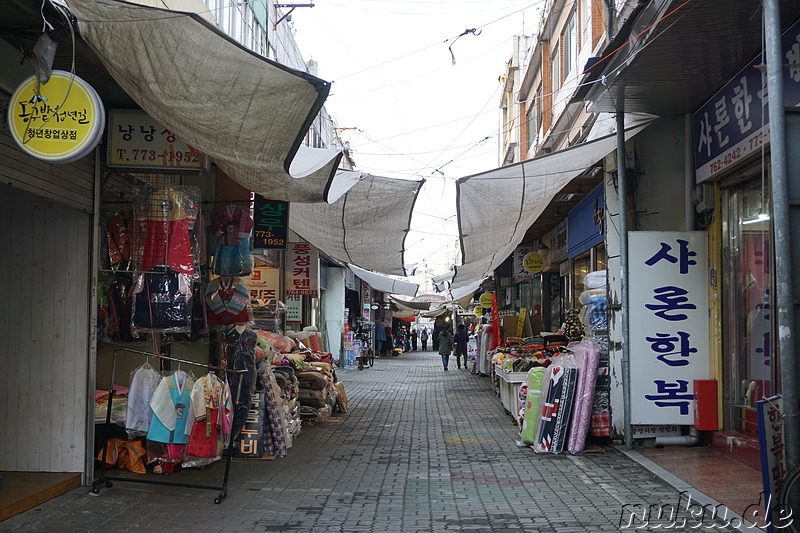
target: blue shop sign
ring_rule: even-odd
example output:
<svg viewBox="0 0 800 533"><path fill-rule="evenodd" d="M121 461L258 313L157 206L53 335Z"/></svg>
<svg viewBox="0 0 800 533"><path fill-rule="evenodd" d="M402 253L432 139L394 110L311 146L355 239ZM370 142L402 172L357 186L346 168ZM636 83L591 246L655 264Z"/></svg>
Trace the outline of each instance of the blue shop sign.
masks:
<svg viewBox="0 0 800 533"><path fill-rule="evenodd" d="M760 151L761 147L769 141L769 123L766 78L762 78L764 72L762 55L758 55L696 112L693 117L696 182L700 183L737 164L747 157ZM800 20L784 32L781 38L783 63L788 63L789 67L783 69L784 107L800 107Z"/></svg>
<svg viewBox="0 0 800 533"><path fill-rule="evenodd" d="M568 214L568 257L571 259L591 248L605 241L605 207L604 190L602 186L598 186Z"/></svg>

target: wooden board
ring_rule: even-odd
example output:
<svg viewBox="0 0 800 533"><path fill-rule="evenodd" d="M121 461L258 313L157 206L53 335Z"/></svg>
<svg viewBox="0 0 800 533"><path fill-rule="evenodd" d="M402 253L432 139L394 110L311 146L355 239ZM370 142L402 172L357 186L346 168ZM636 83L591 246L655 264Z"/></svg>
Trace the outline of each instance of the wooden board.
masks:
<svg viewBox="0 0 800 533"><path fill-rule="evenodd" d="M0 522L34 507L80 486L80 474L70 473L52 473L0 472L3 478L3 483L0 489Z"/></svg>

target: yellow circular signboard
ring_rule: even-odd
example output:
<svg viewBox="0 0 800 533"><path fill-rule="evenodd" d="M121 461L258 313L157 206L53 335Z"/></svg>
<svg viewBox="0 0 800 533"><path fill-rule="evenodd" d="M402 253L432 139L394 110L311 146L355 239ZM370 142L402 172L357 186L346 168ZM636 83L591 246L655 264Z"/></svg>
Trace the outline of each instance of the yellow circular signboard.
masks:
<svg viewBox="0 0 800 533"><path fill-rule="evenodd" d="M17 87L9 102L8 121L12 136L21 149L33 157L50 162L66 163L82 158L92 150L101 139L105 123L105 110L98 94L89 84L69 72L55 70L47 84L40 84L35 75L28 78Z"/></svg>
<svg viewBox="0 0 800 533"><path fill-rule="evenodd" d="M544 267L544 258L539 254L535 252L531 252L526 254L523 258L523 267L526 271L534 274L538 273L542 271Z"/></svg>
<svg viewBox="0 0 800 533"><path fill-rule="evenodd" d="M492 306L492 293L488 292L484 293L482 293L479 299L479 301L480 305L486 308L491 308Z"/></svg>
<svg viewBox="0 0 800 533"><path fill-rule="evenodd" d="M484 312L484 308L481 306L476 306L473 311L474 313L477 317L481 317L482 316Z"/></svg>

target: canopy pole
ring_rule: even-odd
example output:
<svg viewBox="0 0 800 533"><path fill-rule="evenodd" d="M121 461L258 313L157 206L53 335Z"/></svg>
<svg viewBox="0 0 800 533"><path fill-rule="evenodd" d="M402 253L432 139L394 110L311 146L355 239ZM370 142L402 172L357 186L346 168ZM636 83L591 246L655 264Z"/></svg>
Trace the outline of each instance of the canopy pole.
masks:
<svg viewBox="0 0 800 533"><path fill-rule="evenodd" d="M797 388L797 359L792 332L795 328L795 313L794 286L792 277L792 253L797 251L790 229L790 193L787 175L786 129L783 90L783 65L780 24L779 0L764 0L764 24L765 28L768 102L770 128L772 220L774 233L776 296L778 322L777 326L781 376L781 391L784 408L783 426L787 471L800 464L800 430L798 412L799 406Z"/></svg>
<svg viewBox="0 0 800 533"><path fill-rule="evenodd" d="M631 449L633 445L631 419L630 364L629 289L628 285L629 269L628 238L628 204L627 200L628 192L626 170L625 137L624 106L624 89L619 89L616 118L616 131L617 147L616 151L619 206L620 257L621 298L622 320L622 362L621 366L623 383L624 419L624 433L626 449Z"/></svg>

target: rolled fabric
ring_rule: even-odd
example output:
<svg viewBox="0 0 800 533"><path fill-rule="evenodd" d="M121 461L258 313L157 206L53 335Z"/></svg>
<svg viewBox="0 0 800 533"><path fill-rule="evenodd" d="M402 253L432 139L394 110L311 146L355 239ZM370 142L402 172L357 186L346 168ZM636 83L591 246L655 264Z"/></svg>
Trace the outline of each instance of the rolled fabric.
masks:
<svg viewBox="0 0 800 533"><path fill-rule="evenodd" d="M546 370L544 367L535 367L529 371L527 379L529 384L526 398L521 435L522 442L529 444L534 444L538 427L538 422L540 409L542 381Z"/></svg>

